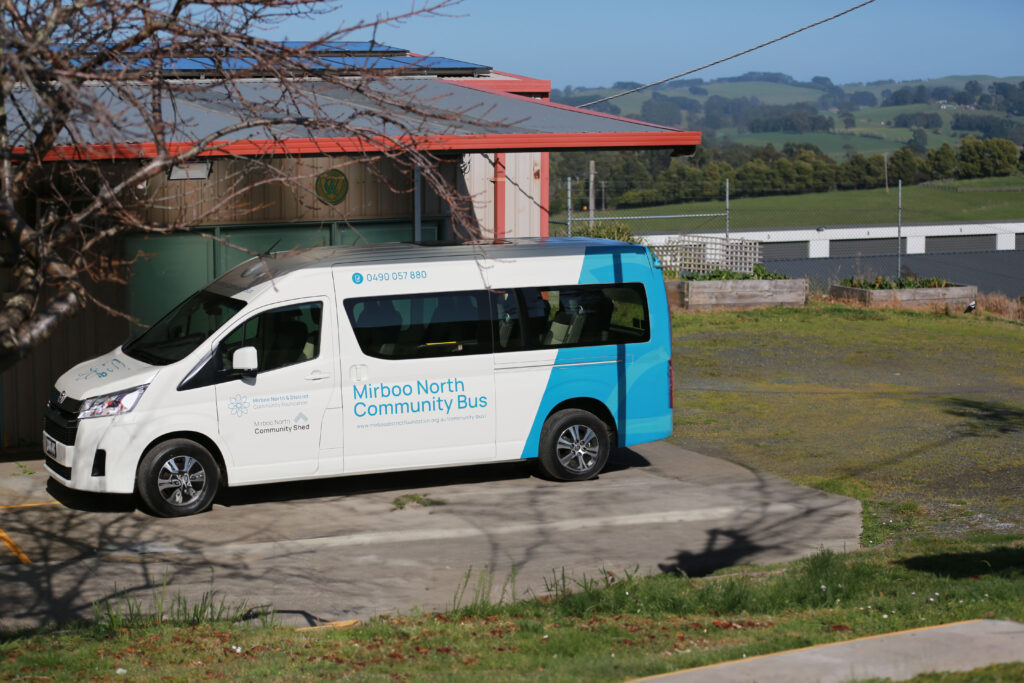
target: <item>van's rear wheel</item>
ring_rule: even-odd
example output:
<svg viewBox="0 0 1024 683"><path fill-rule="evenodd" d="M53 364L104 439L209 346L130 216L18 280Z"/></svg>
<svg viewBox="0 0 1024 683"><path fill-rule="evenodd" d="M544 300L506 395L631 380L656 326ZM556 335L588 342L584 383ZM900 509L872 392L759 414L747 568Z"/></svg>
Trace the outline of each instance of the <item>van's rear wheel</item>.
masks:
<svg viewBox="0 0 1024 683"><path fill-rule="evenodd" d="M610 441L607 424L594 415L581 409L566 409L552 414L545 423L541 431L539 461L542 472L550 478L565 481L579 481L593 478L603 469L607 462L610 450Z"/></svg>
<svg viewBox="0 0 1024 683"><path fill-rule="evenodd" d="M196 442L186 439L172 439L153 446L143 457L137 473L137 488L146 507L155 515L166 517L184 516L202 512L210 506L219 486L220 470L215 460L206 448Z"/></svg>

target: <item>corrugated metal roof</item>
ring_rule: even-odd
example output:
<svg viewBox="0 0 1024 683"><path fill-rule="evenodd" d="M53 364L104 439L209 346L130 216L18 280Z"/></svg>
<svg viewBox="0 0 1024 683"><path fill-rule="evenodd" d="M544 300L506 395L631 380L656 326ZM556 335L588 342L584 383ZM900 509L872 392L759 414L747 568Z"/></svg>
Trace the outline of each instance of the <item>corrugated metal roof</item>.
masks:
<svg viewBox="0 0 1024 683"><path fill-rule="evenodd" d="M274 119L285 107L291 114L313 118L314 108L302 102L315 103L330 121L344 122L344 129L323 125L282 124L244 128L217 137L228 145L224 152L246 155L273 153L315 154L356 152L393 145L391 138L402 138L422 149L472 152L603 148L669 148L699 145L700 134L655 125L433 78L392 78L378 81L352 79L352 88L323 81L290 81L285 84L270 80L239 81L228 84L216 81L191 81L163 105L163 116L169 127L167 141L186 145L251 119L253 111ZM65 133L59 144L89 146L93 156L150 156L153 136L136 110L106 86L96 84L90 92L94 100L73 116L74 140ZM25 125L16 112L31 112L35 105L26 90L15 89L18 106L10 121L15 146L27 139ZM116 116L117 131L104 123L102 116ZM365 132L357 138L346 134L351 129ZM140 84L137 95L144 101L147 93ZM298 97L284 97L284 89L291 89Z"/></svg>

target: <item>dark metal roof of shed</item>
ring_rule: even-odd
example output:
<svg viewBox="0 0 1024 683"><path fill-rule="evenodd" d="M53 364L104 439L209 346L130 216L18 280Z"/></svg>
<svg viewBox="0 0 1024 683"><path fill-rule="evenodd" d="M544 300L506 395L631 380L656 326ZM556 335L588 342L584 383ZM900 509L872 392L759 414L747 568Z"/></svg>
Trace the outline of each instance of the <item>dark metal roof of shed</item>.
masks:
<svg viewBox="0 0 1024 683"><path fill-rule="evenodd" d="M340 136L330 128L284 124L245 127L224 135L206 156L236 155L356 153L411 145L430 151L477 152L591 149L680 148L689 151L700 142L700 132L685 131L487 89L486 85L432 78L392 78L379 81L360 81L362 89L375 89L371 96L339 84L322 81L290 81L287 85L318 105L334 121L346 121L348 129L365 131L364 136ZM189 146L215 132L245 123L246 115L238 101L272 116L283 100L281 83L269 80L251 80L226 84L215 81L203 82L165 102L162 116L174 126L166 138L171 145ZM85 110L75 117L76 139L63 138L64 148L53 155L54 159L83 155L95 158L147 157L155 154L152 134L131 108L99 84L94 93L98 108L121 115L115 139L108 126L91 126L103 114ZM24 91L14 91L22 111L31 111L32 105ZM14 116L12 131L25 126ZM311 110L291 112L300 116L314 114Z"/></svg>

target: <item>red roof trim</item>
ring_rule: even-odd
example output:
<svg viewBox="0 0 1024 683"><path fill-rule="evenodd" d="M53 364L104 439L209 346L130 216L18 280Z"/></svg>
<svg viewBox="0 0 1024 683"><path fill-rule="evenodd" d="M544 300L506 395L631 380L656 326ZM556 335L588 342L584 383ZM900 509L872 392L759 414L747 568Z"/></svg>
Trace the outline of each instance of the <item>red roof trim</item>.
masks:
<svg viewBox="0 0 1024 683"><path fill-rule="evenodd" d="M551 81L531 78L492 69L492 73L506 77L505 79L497 79L477 78L468 83L465 79L449 78L442 78L441 80L459 85L467 85L476 86L482 89L504 93L533 95L530 99L536 99L536 95L549 96L551 91Z"/></svg>

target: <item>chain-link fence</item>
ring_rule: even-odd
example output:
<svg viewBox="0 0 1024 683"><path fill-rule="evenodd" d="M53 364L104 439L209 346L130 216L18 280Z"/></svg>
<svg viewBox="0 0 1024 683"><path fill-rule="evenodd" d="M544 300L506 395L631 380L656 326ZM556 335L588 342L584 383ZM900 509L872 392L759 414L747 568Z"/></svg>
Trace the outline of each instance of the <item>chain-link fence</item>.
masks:
<svg viewBox="0 0 1024 683"><path fill-rule="evenodd" d="M977 285L984 292L999 292L1014 298L1024 295L1024 180L1018 176L975 186L937 182L905 187L898 181L889 187L857 192L832 191L803 194L764 193L756 197L729 197L728 191L696 196L693 201L665 206L595 210L567 195L568 211L551 218L551 234L606 234L621 239L632 235L658 249L663 263L672 258L690 272L700 273L717 266L749 272L742 259L736 266L724 266L723 253L748 242L760 244L759 261L770 269L794 277L807 277L820 288L847 277L940 277L948 281ZM663 256L661 246L674 245L676 256ZM701 261L693 256L702 253L708 257Z"/></svg>

